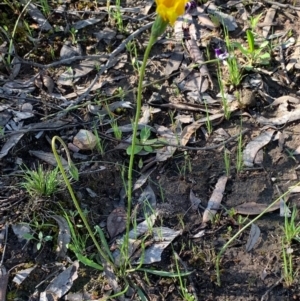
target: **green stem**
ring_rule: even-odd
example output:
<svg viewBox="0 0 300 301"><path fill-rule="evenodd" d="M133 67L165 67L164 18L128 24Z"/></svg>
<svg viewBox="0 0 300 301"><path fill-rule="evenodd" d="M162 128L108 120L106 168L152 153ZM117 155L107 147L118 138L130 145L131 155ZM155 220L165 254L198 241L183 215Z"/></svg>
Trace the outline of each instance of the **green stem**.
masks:
<svg viewBox="0 0 300 301"><path fill-rule="evenodd" d="M74 204L91 238L99 253L105 262L112 265L112 263L108 256L105 253L101 248L98 242L95 237L93 232L90 227L85 215L84 214L77 200L70 183L66 174L55 146L55 140L58 140L63 146L64 147L67 154L69 166L70 164L70 155L69 155L67 147L64 142L60 137L56 136L55 135L52 139L52 150L64 180L66 184Z"/></svg>
<svg viewBox="0 0 300 301"><path fill-rule="evenodd" d="M128 172L128 181L127 194L128 198L127 211L127 218L125 238L125 246L128 246L129 238L130 222L131 213L132 193L132 175L134 159L134 152L137 139L136 139L141 108L142 102L142 95L143 81L148 58L153 45L156 41L158 39L151 34L150 39L145 52L142 65L140 70L140 74L137 93L137 100L136 111L133 128L132 143ZM128 256L128 247L124 251L126 256L124 257L127 258Z"/></svg>
<svg viewBox="0 0 300 301"><path fill-rule="evenodd" d="M289 194L292 189L296 186L298 186L300 185L300 181L299 183L292 187L287 191L279 197L273 202L262 212L256 217L239 230L221 249L216 258L216 262L215 267L216 265L217 284L220 286L221 286L220 275L220 261L221 257L228 247L244 230L250 226L256 221L260 218L266 213L267 213L270 208L278 202L282 198L288 194Z"/></svg>

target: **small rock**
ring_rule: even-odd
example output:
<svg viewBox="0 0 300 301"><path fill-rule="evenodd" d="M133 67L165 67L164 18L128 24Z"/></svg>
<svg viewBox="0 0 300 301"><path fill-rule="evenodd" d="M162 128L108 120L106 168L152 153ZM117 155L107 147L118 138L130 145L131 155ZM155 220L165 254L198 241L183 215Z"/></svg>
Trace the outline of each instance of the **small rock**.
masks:
<svg viewBox="0 0 300 301"><path fill-rule="evenodd" d="M240 91L239 105L241 109L242 109L255 106L256 103L255 98L255 91L254 91L250 89L244 89Z"/></svg>
<svg viewBox="0 0 300 301"><path fill-rule="evenodd" d="M94 134L87 130L81 129L74 138L73 140L73 144L81 150L93 150L96 145L97 139Z"/></svg>

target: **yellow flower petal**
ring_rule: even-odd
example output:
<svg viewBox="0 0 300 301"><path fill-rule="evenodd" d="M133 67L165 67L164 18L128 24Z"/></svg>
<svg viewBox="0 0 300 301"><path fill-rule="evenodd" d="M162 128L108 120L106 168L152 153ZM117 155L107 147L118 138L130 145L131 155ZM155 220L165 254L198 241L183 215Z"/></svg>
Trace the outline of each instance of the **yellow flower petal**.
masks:
<svg viewBox="0 0 300 301"><path fill-rule="evenodd" d="M184 14L185 8L185 4L189 1L185 0L156 0L157 5L157 9L156 10L163 20L168 21L173 26L177 18L183 14Z"/></svg>

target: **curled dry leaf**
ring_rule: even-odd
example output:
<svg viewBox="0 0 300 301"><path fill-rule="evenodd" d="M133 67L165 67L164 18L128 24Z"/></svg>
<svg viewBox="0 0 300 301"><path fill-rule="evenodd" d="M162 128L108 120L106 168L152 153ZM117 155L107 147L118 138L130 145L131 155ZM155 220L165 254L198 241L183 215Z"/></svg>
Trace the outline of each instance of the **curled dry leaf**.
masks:
<svg viewBox="0 0 300 301"><path fill-rule="evenodd" d="M43 84L47 89L49 94L51 94L53 91L54 87L54 83L51 77L47 75L44 75L42 76Z"/></svg>
<svg viewBox="0 0 300 301"><path fill-rule="evenodd" d="M151 186L148 183L148 185L144 190L140 196L138 200L138 204L140 205L142 213L146 216L145 217L150 215L156 208L156 204L157 202L155 194Z"/></svg>
<svg viewBox="0 0 300 301"><path fill-rule="evenodd" d="M298 104L300 103L300 99L293 97L289 95L286 95L279 97L274 100L269 106L272 107L285 103L289 103Z"/></svg>
<svg viewBox="0 0 300 301"><path fill-rule="evenodd" d="M185 127L182 132L181 135L180 139L181 145L185 146L189 141L192 135L198 130L201 125L201 123L195 122Z"/></svg>
<svg viewBox="0 0 300 301"><path fill-rule="evenodd" d="M276 130L269 130L264 132L250 142L248 144L243 152L243 157L244 165L248 167L253 167L253 163L257 154L259 150L270 142L275 131Z"/></svg>
<svg viewBox="0 0 300 301"><path fill-rule="evenodd" d="M292 122L300 119L300 106L298 105L299 106L295 106L295 109L291 111L287 111L283 113L281 112L276 112L278 113L277 115L279 116L272 118L266 118L262 116L258 116L256 119L258 123L265 125L273 125L277 126L284 125L289 122Z"/></svg>
<svg viewBox="0 0 300 301"><path fill-rule="evenodd" d="M165 146L165 147L158 149L156 153L156 161L157 161L161 162L166 160L172 156L176 150L176 147L172 146ZM157 132L161 137L166 139L167 141L167 143L173 144L177 144L177 138L173 132L169 129L163 126L158 126L157 128Z"/></svg>
<svg viewBox="0 0 300 301"><path fill-rule="evenodd" d="M78 64L74 65L73 69L74 75L74 83L78 81L80 78L85 76L94 70L96 66L99 66L99 62L98 61L88 60L83 60Z"/></svg>
<svg viewBox="0 0 300 301"><path fill-rule="evenodd" d="M72 86L73 85L74 73L73 69L69 68L66 71L59 75L57 82L58 85L68 86Z"/></svg>
<svg viewBox="0 0 300 301"><path fill-rule="evenodd" d="M56 215L52 216L51 217L58 223L59 229L59 231L57 239L57 247L56 252L58 257L64 258L66 256L67 252L67 245L70 243L71 239L71 232L67 221L64 217Z"/></svg>
<svg viewBox="0 0 300 301"><path fill-rule="evenodd" d="M155 213L151 215L144 221L140 223L130 231L128 237L129 237L129 241L128 252L131 256L133 251L134 253L135 251L140 244L141 240L138 240L139 237L147 232L152 232L153 226L155 222L158 215L157 211ZM121 258L122 255L119 249L121 248L117 248L113 253L113 257L115 258L115 264L120 265L122 259ZM122 245L124 240L124 235L123 238L117 241L117 245L121 246Z"/></svg>
<svg viewBox="0 0 300 301"><path fill-rule="evenodd" d="M34 266L17 272L17 273L14 277L12 281L18 285L20 285L30 274L36 267L36 265ZM3 300L2 298L1 300Z"/></svg>
<svg viewBox="0 0 300 301"><path fill-rule="evenodd" d="M210 198L205 211L204 210L203 219L203 223L205 223L211 220L212 218L216 213L219 208L223 197L223 193L225 189L227 181L227 176L223 176L221 177L220 177Z"/></svg>
<svg viewBox="0 0 300 301"><path fill-rule="evenodd" d="M125 209L122 207L117 207L111 212L107 219L107 229L111 239L115 237L124 231L126 227L126 221L127 215Z"/></svg>
<svg viewBox="0 0 300 301"><path fill-rule="evenodd" d="M283 217L290 217L291 215L291 211L286 204L286 203L283 198L280 198L280 216Z"/></svg>
<svg viewBox="0 0 300 301"><path fill-rule="evenodd" d="M198 233L197 233L192 236L192 238L196 238L194 239L199 238L200 238L204 236L205 234L205 229L200 230Z"/></svg>
<svg viewBox="0 0 300 301"><path fill-rule="evenodd" d="M143 264L150 264L152 263L161 261L161 255L165 248L179 235L181 235L182 231L183 230L175 231L172 229L165 227L153 227L151 233L152 231L154 242L150 247L146 249L144 253L142 251L142 256L137 260L136 264L138 264L141 259Z"/></svg>

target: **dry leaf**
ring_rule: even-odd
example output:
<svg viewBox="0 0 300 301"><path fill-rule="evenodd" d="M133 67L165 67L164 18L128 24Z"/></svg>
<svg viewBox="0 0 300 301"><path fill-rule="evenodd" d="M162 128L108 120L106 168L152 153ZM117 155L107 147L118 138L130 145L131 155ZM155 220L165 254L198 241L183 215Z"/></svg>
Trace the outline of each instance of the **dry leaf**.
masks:
<svg viewBox="0 0 300 301"><path fill-rule="evenodd" d="M210 198L205 211L204 210L203 219L203 223L205 223L211 220L212 218L216 213L219 208L223 197L223 193L225 189L227 181L227 176L223 176L221 177L220 177Z"/></svg>
<svg viewBox="0 0 300 301"><path fill-rule="evenodd" d="M141 259L143 264L150 264L152 263L161 261L161 255L164 250L176 237L182 233L182 230L176 231L172 229L165 227L155 227L150 231L152 232L155 243L153 244L148 248L146 248L145 252L142 252L141 258L140 258L134 263L139 264L139 263Z"/></svg>
<svg viewBox="0 0 300 301"><path fill-rule="evenodd" d="M155 211L156 205L157 202L155 194L151 186L150 187L149 183L142 193L137 201L141 208L142 212L145 216L145 218Z"/></svg>
<svg viewBox="0 0 300 301"><path fill-rule="evenodd" d="M185 146L189 141L191 137L199 128L202 124L198 122L195 122L189 125L184 128L181 134L180 141L181 145Z"/></svg>
<svg viewBox="0 0 300 301"><path fill-rule="evenodd" d="M268 24L273 24L273 21L275 17L276 13L276 6L272 5L268 10L264 20L263 23ZM263 37L266 38L267 38L268 35L271 28L271 25L268 25L263 27Z"/></svg>
<svg viewBox="0 0 300 301"><path fill-rule="evenodd" d="M77 30L83 29L84 28L88 26L96 24L100 22L105 18L105 14L102 15L96 15L98 16L97 18L93 17L84 20L80 20L71 25L73 26L72 27Z"/></svg>
<svg viewBox="0 0 300 301"><path fill-rule="evenodd" d="M252 222L251 229L249 235L249 237L246 244L246 252L248 252L252 250L257 242L260 236L260 234L261 232L259 227L253 223Z"/></svg>
<svg viewBox="0 0 300 301"><path fill-rule="evenodd" d="M165 75L167 76L173 73L173 72L178 70L180 66L183 59L183 52L179 52L173 51L167 63L165 70Z"/></svg>
<svg viewBox="0 0 300 301"><path fill-rule="evenodd" d="M57 162L53 154L53 153L41 151L29 151L29 154L32 155L33 155L42 160L53 166L57 166ZM68 167L68 163L64 158L60 156L60 159L64 168L66 168Z"/></svg>
<svg viewBox="0 0 300 301"><path fill-rule="evenodd" d="M30 274L36 267L36 265L33 266L33 267L22 270L17 272L17 273L14 277L12 281L18 285L20 285Z"/></svg>
<svg viewBox="0 0 300 301"><path fill-rule="evenodd" d="M47 287L45 291L46 295L50 294L50 298L47 300L57 300L67 293L70 289L72 287L73 283L78 277L77 271L79 267L79 265L78 261L74 261L72 265L62 272L55 278L51 281L51 282ZM54 299L50 299L53 298L54 296Z"/></svg>
<svg viewBox="0 0 300 301"><path fill-rule="evenodd" d="M64 217L56 215L52 216L51 217L58 223L59 227L59 231L57 239L57 247L56 252L58 257L65 258L66 256L68 247L67 247L71 240L71 232L67 221Z"/></svg>
<svg viewBox="0 0 300 301"><path fill-rule="evenodd" d="M235 207L234 206L235 213L245 215L258 215L266 209L266 208L270 205L266 204L251 202L247 202L249 203L244 203ZM265 212L272 212L279 209L280 207L280 201L278 201L270 208Z"/></svg>
<svg viewBox="0 0 300 301"><path fill-rule="evenodd" d="M191 208L194 210L197 210L200 204L201 204L201 200L197 197L195 195L193 191L191 190L190 189L190 194L189 196L191 204Z"/></svg>
<svg viewBox="0 0 300 301"><path fill-rule="evenodd" d="M44 86L47 88L49 94L50 92L50 95L53 91L54 87L54 83L51 77L47 75L43 75L42 78Z"/></svg>
<svg viewBox="0 0 300 301"><path fill-rule="evenodd" d="M278 117L269 118L269 119L262 116L258 116L256 119L258 123L260 123L264 125L268 125L268 124L277 126L284 125L289 122L292 122L300 119L300 106L298 105L296 105L294 110L291 111L287 111L283 113L281 112L276 112L278 113Z"/></svg>
<svg viewBox="0 0 300 301"><path fill-rule="evenodd" d="M205 229L200 230L199 232L192 236L192 238L196 238L194 239L202 237L205 235Z"/></svg>
<svg viewBox="0 0 300 301"><path fill-rule="evenodd" d="M158 149L156 153L156 161L162 162L173 156L174 152L176 151L176 147L172 146L165 146L165 147ZM173 144L177 144L177 138L173 132L169 129L163 126L157 126L156 128L157 132L161 137L166 139L167 141L167 143Z"/></svg>
<svg viewBox="0 0 300 301"><path fill-rule="evenodd" d="M0 152L0 159L1 159L8 154L9 150L17 144L22 137L23 137L24 133L18 133L11 135L7 141L5 143L2 148Z"/></svg>
<svg viewBox="0 0 300 301"><path fill-rule="evenodd" d="M35 22L39 25L40 29L45 31L49 31L53 29L52 27L40 10L32 3L30 3L27 7L27 11L28 13ZM21 2L25 5L27 2L28 1L22 0Z"/></svg>
<svg viewBox="0 0 300 301"><path fill-rule="evenodd" d="M72 68L68 68L66 71L59 75L57 82L58 85L71 86L73 86L74 72Z"/></svg>
<svg viewBox="0 0 300 301"><path fill-rule="evenodd" d="M253 163L257 154L259 150L270 142L275 131L276 130L270 130L264 132L250 142L248 144L243 152L243 157L244 165L248 167L253 167Z"/></svg>
<svg viewBox="0 0 300 301"><path fill-rule="evenodd" d="M107 219L107 229L111 239L115 237L124 231L126 227L126 222L127 214L124 208L122 207L117 207L119 208L115 208L110 214Z"/></svg>
<svg viewBox="0 0 300 301"><path fill-rule="evenodd" d="M228 31L233 31L238 27L236 22L233 16L227 14L220 11L219 8L220 7L215 6L211 1L207 9L208 13L218 20L219 22L225 26L226 26Z"/></svg>

